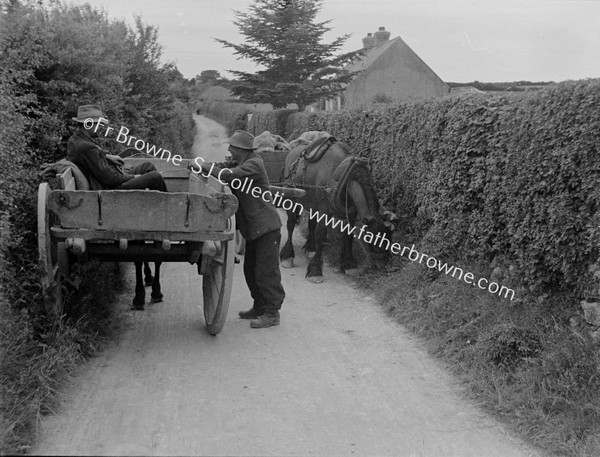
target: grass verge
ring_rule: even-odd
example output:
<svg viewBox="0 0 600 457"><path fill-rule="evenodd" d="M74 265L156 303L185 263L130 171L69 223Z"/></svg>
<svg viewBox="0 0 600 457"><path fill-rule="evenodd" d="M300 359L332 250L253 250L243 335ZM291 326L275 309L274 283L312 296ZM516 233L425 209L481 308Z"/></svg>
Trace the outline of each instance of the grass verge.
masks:
<svg viewBox="0 0 600 457"><path fill-rule="evenodd" d="M500 298L457 279L440 273L393 254L385 269L354 276L358 286L373 291L388 314L396 321L421 339L430 354L443 361L461 383L468 398L503 423L524 440L554 455L574 457L600 457L600 341L592 338L589 327L583 318L578 301L558 295L544 299L524 296L513 301ZM328 234L331 244L326 248L325 255L330 265L335 266L338 261L338 235L330 230ZM462 263L462 267L480 277L490 277L488 269ZM365 265L364 255L354 242L354 255L361 267ZM305 238L308 234L307 222L304 218L299 226Z"/></svg>
<svg viewBox="0 0 600 457"><path fill-rule="evenodd" d="M592 338L578 308L560 296L550 297L542 302L526 297L513 301L501 299L446 275L432 275L431 270L395 255L387 271L361 276L359 284L376 292L389 315L423 340L430 353L444 361L462 383L469 397L527 441L553 454L590 457L600 455L600 343ZM471 270L485 276L475 265Z"/></svg>
<svg viewBox="0 0 600 457"><path fill-rule="evenodd" d="M63 321L43 316L32 317L25 309L18 311L13 310L5 300L0 302L0 455L26 454L34 441L41 416L54 410L59 400L59 387L86 359L94 355L101 348L114 327L114 317L110 305L116 294L123 286L120 272L111 265L91 263L81 267L77 275L83 279L79 290L68 297L66 309L67 316Z"/></svg>

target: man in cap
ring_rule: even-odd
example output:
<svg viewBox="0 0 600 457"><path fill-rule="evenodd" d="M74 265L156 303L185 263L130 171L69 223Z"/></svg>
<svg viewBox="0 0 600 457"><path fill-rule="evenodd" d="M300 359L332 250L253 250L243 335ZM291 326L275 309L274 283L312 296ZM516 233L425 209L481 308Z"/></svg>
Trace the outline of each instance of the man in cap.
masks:
<svg viewBox="0 0 600 457"><path fill-rule="evenodd" d="M81 105L78 110L78 116L71 119L79 123L78 129L69 139L67 143L67 158L79 167L89 181L91 190L108 189L145 189L167 191L166 185L162 176L156 169L152 163L148 162L137 165L126 173L120 169L123 164L122 158L108 154L98 146L94 139L98 137L99 127L109 123L98 105Z"/></svg>
<svg viewBox="0 0 600 457"><path fill-rule="evenodd" d="M279 311L285 297L279 265L279 248L281 236L280 228L282 224L277 211L273 204L250 194L247 189L231 189L239 202L236 218L237 227L246 241L244 260L244 275L253 300L252 309L238 313L242 319L252 319L250 324L252 328L264 328L279 325L280 321ZM269 183L263 160L254 150L253 135L245 131L237 130L228 141L232 161L220 164L202 163L202 170L217 176L224 182L231 183L235 178L244 182L246 178L253 183L253 188L259 187L261 192L270 191ZM221 172L221 168L227 168L226 172Z"/></svg>

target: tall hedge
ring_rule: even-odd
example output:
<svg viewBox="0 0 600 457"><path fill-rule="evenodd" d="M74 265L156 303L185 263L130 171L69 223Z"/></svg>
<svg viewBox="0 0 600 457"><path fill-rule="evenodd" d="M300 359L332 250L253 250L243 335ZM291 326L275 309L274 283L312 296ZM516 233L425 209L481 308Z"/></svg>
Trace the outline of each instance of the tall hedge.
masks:
<svg viewBox="0 0 600 457"><path fill-rule="evenodd" d="M189 84L174 66L160 64L161 49L155 27L145 25L138 17L133 28L122 21L108 19L106 13L87 4L76 6L53 2L48 5L32 0L7 3L0 17L0 120L3 128L0 138L0 163L4 175L0 182L0 293L17 308L34 308L41 303L37 267L36 191L40 180L38 174L42 164L64 158L66 141L74 126L73 118L79 105L96 103L100 105L114 127L126 126L137 137L170 150L185 154L192 146L194 124L189 104ZM106 140L104 146L113 153L123 149L114 140Z"/></svg>
<svg viewBox="0 0 600 457"><path fill-rule="evenodd" d="M282 132L286 131L288 117L292 114L296 112L296 110L282 109L271 111L253 113L252 117L248 125L248 131L253 134L257 135L265 131L268 131L272 133ZM286 136L291 136L294 132L292 132Z"/></svg>
<svg viewBox="0 0 600 457"><path fill-rule="evenodd" d="M333 112L262 114L254 117L251 127L257 135L262 127L279 127L272 132L287 137L295 131L325 130L349 144L354 153L369 159L381 200L403 219L403 236L419 241L428 254L456 259L475 258L489 261L496 259L513 273L513 277L532 291L563 289L580 296L589 289L589 271L598 258L600 187L600 79L564 82L532 93L495 96L484 94L385 105Z"/></svg>

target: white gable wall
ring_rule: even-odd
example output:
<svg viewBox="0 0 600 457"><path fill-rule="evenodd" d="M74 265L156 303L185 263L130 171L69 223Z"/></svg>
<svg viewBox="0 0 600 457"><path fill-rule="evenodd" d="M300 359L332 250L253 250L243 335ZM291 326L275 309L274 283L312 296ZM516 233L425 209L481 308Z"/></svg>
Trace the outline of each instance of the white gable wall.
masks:
<svg viewBox="0 0 600 457"><path fill-rule="evenodd" d="M345 106L348 107L371 102L376 95L382 94L394 100L400 100L415 97L439 97L449 94L450 88L400 39L396 39L376 58L347 86L345 93Z"/></svg>

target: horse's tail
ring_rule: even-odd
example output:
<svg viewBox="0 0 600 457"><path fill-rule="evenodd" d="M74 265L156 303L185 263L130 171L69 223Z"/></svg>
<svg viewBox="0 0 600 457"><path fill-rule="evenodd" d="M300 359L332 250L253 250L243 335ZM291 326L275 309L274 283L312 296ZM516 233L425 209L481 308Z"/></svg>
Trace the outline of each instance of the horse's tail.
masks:
<svg viewBox="0 0 600 457"><path fill-rule="evenodd" d="M336 213L340 214L344 214L348 211L347 204L348 204L346 196L348 183L352 180L357 181L363 190L367 199L373 205L374 209L379 210L379 203L375 193L370 175L370 170L366 159L350 156L343 160L333 173L328 186L330 190L329 199L329 203L332 210Z"/></svg>
<svg viewBox="0 0 600 457"><path fill-rule="evenodd" d="M358 182L361 186L367 200L378 213L380 209L379 200L377 196L371 175L371 170L368 164L368 160L364 158L357 158L351 173L350 179Z"/></svg>

